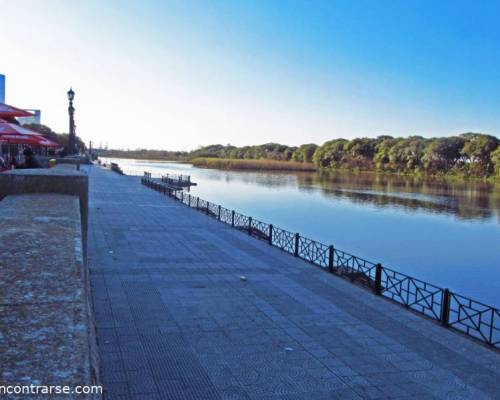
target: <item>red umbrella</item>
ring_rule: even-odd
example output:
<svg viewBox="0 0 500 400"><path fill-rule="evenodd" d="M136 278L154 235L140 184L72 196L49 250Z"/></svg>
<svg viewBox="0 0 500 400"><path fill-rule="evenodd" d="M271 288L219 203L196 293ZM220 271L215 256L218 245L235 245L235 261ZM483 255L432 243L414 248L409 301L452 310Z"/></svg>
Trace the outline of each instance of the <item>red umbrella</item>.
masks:
<svg viewBox="0 0 500 400"><path fill-rule="evenodd" d="M0 118L21 117L30 117L34 115L26 111L0 102Z"/></svg>
<svg viewBox="0 0 500 400"><path fill-rule="evenodd" d="M4 120L0 119L0 142L12 144L28 144L36 146L53 147L60 147L60 145L54 142L47 139L37 132L23 127L16 124L10 123Z"/></svg>
<svg viewBox="0 0 500 400"><path fill-rule="evenodd" d="M42 136L40 136L38 145L41 146L46 147L59 148L64 147L57 143L52 141Z"/></svg>

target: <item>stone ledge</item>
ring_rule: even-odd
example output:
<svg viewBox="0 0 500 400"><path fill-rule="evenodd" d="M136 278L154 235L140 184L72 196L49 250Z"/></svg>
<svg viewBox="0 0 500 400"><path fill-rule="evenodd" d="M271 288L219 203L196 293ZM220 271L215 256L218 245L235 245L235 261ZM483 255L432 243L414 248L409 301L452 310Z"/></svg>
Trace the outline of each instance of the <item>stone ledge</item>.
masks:
<svg viewBox="0 0 500 400"><path fill-rule="evenodd" d="M87 264L83 258L79 199L75 196L52 194L6 196L0 203L0 220L2 224L0 231L0 351L2 362L0 366L0 384L68 385L72 386L96 384L99 375ZM81 394L78 399L87 398Z"/></svg>
<svg viewBox="0 0 500 400"><path fill-rule="evenodd" d="M44 193L53 193L78 196L80 201L79 203L81 220L83 249L83 256L85 261L87 254L88 189L88 177L85 173L76 170L75 165L61 165L54 168L30 169L19 169L0 173L0 200L9 195Z"/></svg>

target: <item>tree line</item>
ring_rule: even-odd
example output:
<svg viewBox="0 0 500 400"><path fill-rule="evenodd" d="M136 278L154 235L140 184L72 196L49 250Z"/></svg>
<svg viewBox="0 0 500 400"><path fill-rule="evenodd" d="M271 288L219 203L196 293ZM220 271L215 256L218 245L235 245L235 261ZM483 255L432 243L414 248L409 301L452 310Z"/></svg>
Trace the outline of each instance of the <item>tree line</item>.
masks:
<svg viewBox="0 0 500 400"><path fill-rule="evenodd" d="M319 146L311 143L295 147L274 143L240 147L219 144L206 146L189 152L179 152L141 149L128 151L118 150L103 151L102 156L186 161L201 158L290 161L314 164L319 169L341 169L388 172L411 174L427 174L431 175L450 174L479 177L500 176L500 142L497 137L478 133L465 133L455 136L431 138L425 138L421 136L397 137L385 135L374 138L336 139L330 140Z"/></svg>
<svg viewBox="0 0 500 400"><path fill-rule="evenodd" d="M313 156L313 161L319 168L341 168L404 173L449 174L484 177L490 176L496 173L500 176L500 150L498 138L490 135L474 133L466 133L457 136L434 138L424 138L420 136L413 136L405 138L395 138L391 136L380 136L376 138L359 138L351 140L337 139L325 143L316 150Z"/></svg>
<svg viewBox="0 0 500 400"><path fill-rule="evenodd" d="M500 175L500 140L494 136L476 133L466 133L457 136L433 138L426 138L419 136L412 136L404 138L384 135L376 138L335 139L326 142L322 145L306 144L295 147L272 143L262 145L241 147L217 145L206 146L189 153L189 158L204 157L239 159L267 159L281 161L294 161L314 164L320 169L342 169L407 173L438 174L452 174L485 177L495 174Z"/></svg>

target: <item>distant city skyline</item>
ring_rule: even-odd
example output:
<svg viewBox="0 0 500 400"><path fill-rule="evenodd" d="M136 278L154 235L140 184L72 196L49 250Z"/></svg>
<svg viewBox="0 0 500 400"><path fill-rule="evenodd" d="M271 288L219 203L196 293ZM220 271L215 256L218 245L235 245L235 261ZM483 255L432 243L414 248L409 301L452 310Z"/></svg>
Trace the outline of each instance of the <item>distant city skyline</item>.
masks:
<svg viewBox="0 0 500 400"><path fill-rule="evenodd" d="M75 89L76 132L85 142L102 143L114 148L154 148L172 150L190 150L202 145L215 144L249 145L276 142L291 145L313 142L320 144L333 138L374 137L385 134L396 136L447 136L471 131L500 136L500 28L496 20L500 12L500 3L456 1L301 1L144 1L92 0L81 2L21 0L17 2L1 1L2 13L9 16L2 21L0 73L8 77L7 103L15 106L43 108L44 123L58 132L68 132L67 100L66 93L71 85Z"/></svg>

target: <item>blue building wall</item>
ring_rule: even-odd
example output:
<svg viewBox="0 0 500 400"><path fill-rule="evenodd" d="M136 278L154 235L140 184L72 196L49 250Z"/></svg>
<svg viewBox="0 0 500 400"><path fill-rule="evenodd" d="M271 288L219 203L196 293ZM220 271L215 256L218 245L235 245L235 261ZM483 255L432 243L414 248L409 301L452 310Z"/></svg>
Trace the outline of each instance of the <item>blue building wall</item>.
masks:
<svg viewBox="0 0 500 400"><path fill-rule="evenodd" d="M5 103L5 76L1 74L0 75L0 102Z"/></svg>

